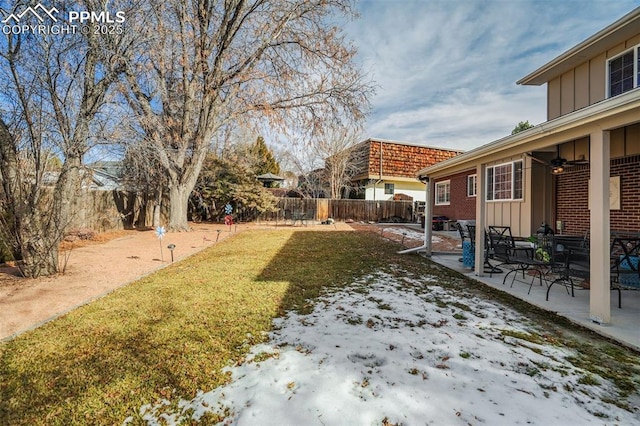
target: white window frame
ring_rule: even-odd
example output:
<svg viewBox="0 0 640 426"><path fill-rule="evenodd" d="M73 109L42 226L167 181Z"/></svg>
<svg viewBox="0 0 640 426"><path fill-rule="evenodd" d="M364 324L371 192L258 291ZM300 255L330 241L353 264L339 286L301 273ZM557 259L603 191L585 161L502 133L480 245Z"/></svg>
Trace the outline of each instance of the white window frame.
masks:
<svg viewBox="0 0 640 426"><path fill-rule="evenodd" d="M606 68L605 72L606 78L606 88L607 98L609 98L623 94L640 86L640 66L639 62L640 58L640 44L639 44L611 58L607 59L606 64ZM631 51L633 54L633 85L632 89L627 90L620 93L616 95L611 95L611 83L610 72L611 62L616 60L623 56L628 55Z"/></svg>
<svg viewBox="0 0 640 426"><path fill-rule="evenodd" d="M486 167L486 202L497 202L520 201L524 199L524 165L523 160L517 160ZM509 182L510 187L509 190L509 197L500 198L496 198L496 189L495 170L506 166L510 166L510 172L509 170L510 178L504 182ZM519 171L521 175L519 180L520 184L519 193L520 191L520 197L514 197L516 180L516 164L520 163Z"/></svg>
<svg viewBox="0 0 640 426"><path fill-rule="evenodd" d="M435 182L435 205L450 205L451 195L451 189L450 180L444 180L446 181ZM440 193L439 191L441 187L444 187L444 198L440 200Z"/></svg>
<svg viewBox="0 0 640 426"><path fill-rule="evenodd" d="M477 174L467 175L467 197L476 197L477 195Z"/></svg>

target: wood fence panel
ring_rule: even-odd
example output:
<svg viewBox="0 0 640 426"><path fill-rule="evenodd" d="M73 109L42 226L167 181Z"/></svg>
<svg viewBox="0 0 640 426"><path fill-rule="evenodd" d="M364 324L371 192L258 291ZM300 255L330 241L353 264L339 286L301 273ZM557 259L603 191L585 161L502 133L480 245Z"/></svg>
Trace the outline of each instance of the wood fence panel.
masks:
<svg viewBox="0 0 640 426"><path fill-rule="evenodd" d="M73 217L69 228L88 228L101 232L125 228L151 226L153 217L153 204L150 200L137 197L132 193L117 191L83 191L74 206L76 213ZM314 199L280 198L277 205L277 211L263 214L258 220L263 221L283 221L285 209L297 213L315 211L314 220L323 221L329 218L339 221L353 220L357 222L404 221L412 221L413 205L412 201L376 201L341 199ZM165 223L168 216L167 204L163 205L162 222Z"/></svg>

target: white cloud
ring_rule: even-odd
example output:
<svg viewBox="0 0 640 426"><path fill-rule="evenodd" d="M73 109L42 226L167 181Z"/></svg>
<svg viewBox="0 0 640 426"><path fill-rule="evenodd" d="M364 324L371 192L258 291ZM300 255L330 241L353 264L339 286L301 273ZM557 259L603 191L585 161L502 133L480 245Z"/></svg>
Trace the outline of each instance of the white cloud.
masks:
<svg viewBox="0 0 640 426"><path fill-rule="evenodd" d="M630 11L637 5L630 0L612 3L607 1L568 1L564 2L538 1L423 1L401 0L392 1L370 0L358 3L362 18L346 26L346 31L359 47L359 60L380 87L373 101L373 110L367 125L367 136L423 143L428 145L469 149L508 135L518 122L526 120L536 124L546 120L545 87L518 87L515 82Z"/></svg>

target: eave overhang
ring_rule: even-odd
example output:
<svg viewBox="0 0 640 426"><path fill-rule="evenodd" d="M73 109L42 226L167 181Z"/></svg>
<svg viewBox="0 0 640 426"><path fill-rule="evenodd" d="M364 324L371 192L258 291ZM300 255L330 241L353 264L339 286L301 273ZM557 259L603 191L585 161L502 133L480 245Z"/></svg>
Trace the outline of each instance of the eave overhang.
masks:
<svg viewBox="0 0 640 426"><path fill-rule="evenodd" d="M505 156L521 154L561 142L564 135L570 135L572 131L583 136L589 134L588 128L601 120L624 114L630 111L635 112L636 122L640 122L640 96L640 87L633 90L538 125L527 130L500 139L420 170L416 176L440 176L474 168L480 163L486 162L488 157L495 157L502 154ZM617 127L632 123L628 119L626 122L616 123ZM609 130L613 128L602 128L602 130Z"/></svg>
<svg viewBox="0 0 640 426"><path fill-rule="evenodd" d="M517 84L522 85L542 85L572 69L573 69L594 57L622 43L640 32L640 6L618 20L571 49L565 52L548 63L518 81Z"/></svg>

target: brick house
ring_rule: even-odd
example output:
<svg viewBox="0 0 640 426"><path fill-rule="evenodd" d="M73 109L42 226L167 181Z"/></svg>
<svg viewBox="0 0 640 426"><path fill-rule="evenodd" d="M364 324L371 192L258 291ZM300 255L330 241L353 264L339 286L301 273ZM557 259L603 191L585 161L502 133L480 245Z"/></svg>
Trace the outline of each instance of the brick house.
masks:
<svg viewBox="0 0 640 426"><path fill-rule="evenodd" d="M355 167L351 180L352 187L358 188L366 200L376 200L411 199L415 201L425 201L425 186L416 177L418 171L428 166L453 157L462 152L458 151L413 144L404 142L370 138L355 146L351 154Z"/></svg>
<svg viewBox="0 0 640 426"><path fill-rule="evenodd" d="M610 292L610 262L609 247L613 230L640 234L640 7L636 9L518 81L520 85L547 85L547 121L522 132L489 143L447 160L420 170L417 176L429 181L430 202L425 206L427 215L438 207L438 199L454 198L454 181L458 175L475 175L477 195L475 209L476 230L476 253L483 253L483 230L490 225L509 225L515 236L527 237L534 234L542 222L549 224L558 233L577 235L590 234L589 256L590 284L589 320L605 324L611 323ZM475 275L483 276L482 256L475 256ZM431 235L427 231L424 242L428 252Z"/></svg>

